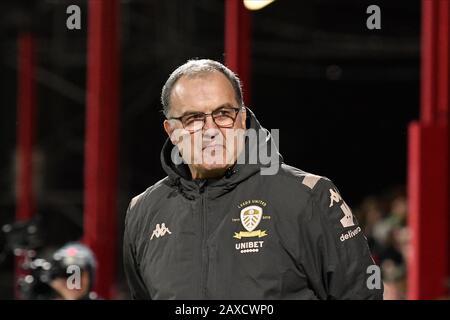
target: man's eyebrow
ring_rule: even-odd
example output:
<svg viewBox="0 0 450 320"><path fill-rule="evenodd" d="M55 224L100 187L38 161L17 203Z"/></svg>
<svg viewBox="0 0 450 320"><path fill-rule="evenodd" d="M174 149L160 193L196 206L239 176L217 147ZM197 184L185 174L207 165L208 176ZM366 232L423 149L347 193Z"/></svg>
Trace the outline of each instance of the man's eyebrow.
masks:
<svg viewBox="0 0 450 320"><path fill-rule="evenodd" d="M193 111L186 111L182 113L179 117L183 117L187 115L190 115L202 113L203 112Z"/></svg>
<svg viewBox="0 0 450 320"><path fill-rule="evenodd" d="M219 110L219 109L227 107L228 108L232 108L233 106L233 105L229 103L225 103L215 108L213 111Z"/></svg>
<svg viewBox="0 0 450 320"><path fill-rule="evenodd" d="M200 114L204 113L203 112L195 111L185 111L178 117L183 117L187 115ZM216 107L212 112L213 112L222 108L229 107L233 107L233 105L229 103L225 103Z"/></svg>

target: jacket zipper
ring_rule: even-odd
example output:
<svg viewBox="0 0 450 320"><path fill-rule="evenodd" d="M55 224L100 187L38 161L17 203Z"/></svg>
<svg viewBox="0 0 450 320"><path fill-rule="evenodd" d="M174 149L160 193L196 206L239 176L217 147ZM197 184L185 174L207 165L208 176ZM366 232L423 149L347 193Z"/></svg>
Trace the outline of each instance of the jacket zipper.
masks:
<svg viewBox="0 0 450 320"><path fill-rule="evenodd" d="M207 244L207 225L206 194L207 192L205 184L200 187L202 207L202 237L201 242L202 262L201 285L201 289L202 299L207 299L207 281L209 264Z"/></svg>

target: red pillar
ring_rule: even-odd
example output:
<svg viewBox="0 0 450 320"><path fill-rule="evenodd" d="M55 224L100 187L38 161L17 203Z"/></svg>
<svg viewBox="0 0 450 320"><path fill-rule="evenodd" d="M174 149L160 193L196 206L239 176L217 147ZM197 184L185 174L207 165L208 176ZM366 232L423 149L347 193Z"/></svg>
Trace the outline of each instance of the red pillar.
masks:
<svg viewBox="0 0 450 320"><path fill-rule="evenodd" d="M249 106L251 102L251 47L251 14L244 6L242 0L225 0L225 64L239 76L242 82L243 86L244 102Z"/></svg>
<svg viewBox="0 0 450 320"><path fill-rule="evenodd" d="M17 161L18 159L16 182L16 193L17 197L16 220L27 220L31 218L35 210L35 198L33 190L33 170L32 165L33 147L35 140L36 93L35 72L35 48L33 36L29 33L24 33L19 35L18 42L18 86L17 99L18 103L17 108Z"/></svg>
<svg viewBox="0 0 450 320"><path fill-rule="evenodd" d="M448 0L422 0L421 86L421 120L413 123L409 126L408 180L409 224L411 231L411 248L408 263L408 299L432 299L441 298L448 294L447 286L449 255L449 173L448 168L449 162L448 153L449 147L448 124L449 116L448 112L449 76L449 19L450 13Z"/></svg>
<svg viewBox="0 0 450 320"><path fill-rule="evenodd" d="M16 157L17 161L16 184L16 221L25 221L31 219L36 209L35 196L33 188L33 148L35 141L36 96L35 67L36 62L35 53L35 43L32 33L22 33L18 35L17 50L18 84L17 99L17 150ZM23 257L16 257L15 262L15 281L25 274L22 269L18 267L24 262ZM15 286L15 297L20 299L20 294Z"/></svg>
<svg viewBox="0 0 450 320"><path fill-rule="evenodd" d="M102 1L92 0L89 3L88 21L87 64L87 93L85 161L84 226L84 241L93 251L97 258L98 265L95 289L103 298L111 298L115 278L117 241L116 241L118 158L118 133L119 87L119 1L115 0Z"/></svg>

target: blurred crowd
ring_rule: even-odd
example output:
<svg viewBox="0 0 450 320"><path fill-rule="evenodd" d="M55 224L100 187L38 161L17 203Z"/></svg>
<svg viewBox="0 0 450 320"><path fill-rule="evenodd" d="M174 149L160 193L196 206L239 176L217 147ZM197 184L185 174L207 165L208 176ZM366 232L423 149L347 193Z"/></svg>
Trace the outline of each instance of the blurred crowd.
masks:
<svg viewBox="0 0 450 320"><path fill-rule="evenodd" d="M399 300L406 299L406 282L407 270L406 265L409 241L409 232L407 224L407 200L405 192L403 188L397 188L382 196L370 196L365 198L359 207L355 208L354 213L362 227L374 259L377 264L381 267L382 276L385 288L384 300Z"/></svg>

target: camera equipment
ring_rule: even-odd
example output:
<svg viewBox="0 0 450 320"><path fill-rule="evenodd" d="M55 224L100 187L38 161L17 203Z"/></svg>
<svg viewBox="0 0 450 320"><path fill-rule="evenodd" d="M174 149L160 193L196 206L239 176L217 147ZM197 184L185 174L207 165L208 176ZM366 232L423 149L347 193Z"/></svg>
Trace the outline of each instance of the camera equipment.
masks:
<svg viewBox="0 0 450 320"><path fill-rule="evenodd" d="M69 266L77 266L84 272L88 272L89 276L89 292L94 282L96 263L95 258L91 250L81 243L69 243L45 257L44 252L47 244L45 240L44 224L41 216L36 216L30 220L17 222L5 225L1 229L0 237L4 239L3 251L0 256L5 256L11 252L17 257L16 260L19 264L19 276L17 282L18 288L22 299L39 300L55 299L59 297L58 293L50 285L51 281L58 278L66 278L71 275L67 272Z"/></svg>

